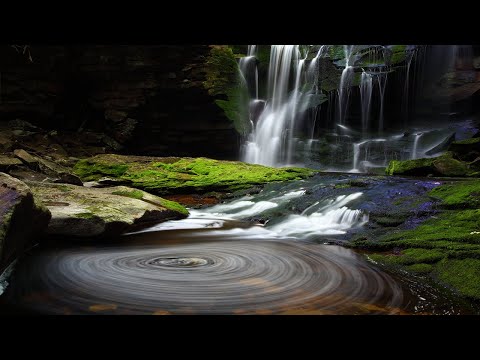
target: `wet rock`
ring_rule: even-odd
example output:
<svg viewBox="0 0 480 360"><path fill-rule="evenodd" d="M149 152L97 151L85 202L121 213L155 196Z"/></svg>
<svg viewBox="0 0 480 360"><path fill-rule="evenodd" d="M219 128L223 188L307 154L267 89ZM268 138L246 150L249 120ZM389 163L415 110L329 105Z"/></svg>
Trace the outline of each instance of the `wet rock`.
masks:
<svg viewBox="0 0 480 360"><path fill-rule="evenodd" d="M98 181L93 181L85 182L84 185L86 187L100 188L107 187L122 185L126 185L126 182L121 180L112 178L105 177L97 180Z"/></svg>
<svg viewBox="0 0 480 360"><path fill-rule="evenodd" d="M160 222L168 220L185 218L188 214L187 210L178 204L150 194L143 191L121 186L98 189L99 188L89 188L63 184L29 183L34 195L40 199L48 207L52 214L52 218L48 226L48 234L80 238L91 237L108 237L131 231Z"/></svg>
<svg viewBox="0 0 480 360"><path fill-rule="evenodd" d="M0 131L0 152L10 152L12 148L13 144L13 140L11 138L11 133L6 131Z"/></svg>
<svg viewBox="0 0 480 360"><path fill-rule="evenodd" d="M105 119L110 120L114 122L120 122L126 119L128 115L129 114L125 111L123 111L112 109L107 109L105 112Z"/></svg>
<svg viewBox="0 0 480 360"><path fill-rule="evenodd" d="M123 147L121 144L114 139L108 136L104 136L102 140L104 144L105 144L111 148L112 150L117 151L121 150Z"/></svg>
<svg viewBox="0 0 480 360"><path fill-rule="evenodd" d="M9 171L9 174L14 177L22 181L26 182L30 181L43 182L48 181L50 182L56 180L56 179L50 177L42 173L23 168L18 168L20 169L14 169Z"/></svg>
<svg viewBox="0 0 480 360"><path fill-rule="evenodd" d="M8 127L15 130L20 130L32 132L43 131L40 128L30 123L30 122L19 119L14 119L16 120L12 120L8 121Z"/></svg>
<svg viewBox="0 0 480 360"><path fill-rule="evenodd" d="M432 165L436 173L443 176L451 176L453 177L457 176L462 177L467 176L470 172L466 163L452 158L447 156L442 156L437 159L433 161Z"/></svg>
<svg viewBox="0 0 480 360"><path fill-rule="evenodd" d="M398 175L421 176L437 176L456 177L473 176L474 174L466 162L455 159L450 151L443 155L435 158L425 158L412 160L400 161L394 160L390 162L386 170L387 175Z"/></svg>
<svg viewBox="0 0 480 360"><path fill-rule="evenodd" d="M477 157L474 161L470 162L469 165L470 169L472 169L476 171L480 171L480 157Z"/></svg>
<svg viewBox="0 0 480 360"><path fill-rule="evenodd" d="M131 118L127 118L127 119L121 122L116 128L113 134L115 140L122 144L127 142L132 136L136 126L138 122L137 120ZM116 150L118 149L113 148Z"/></svg>
<svg viewBox="0 0 480 360"><path fill-rule="evenodd" d="M466 139L466 140L454 142L450 145L449 150L453 152L454 156L459 159L465 161L472 161L476 159L476 158L480 156L480 138L476 138Z"/></svg>
<svg viewBox="0 0 480 360"><path fill-rule="evenodd" d="M442 141L442 142L424 153L426 155L430 156L446 151L451 143L454 142L455 138L455 133L453 133Z"/></svg>
<svg viewBox="0 0 480 360"><path fill-rule="evenodd" d="M0 155L0 171L7 171L12 168L16 166L24 164L20 160L16 158L3 155Z"/></svg>
<svg viewBox="0 0 480 360"><path fill-rule="evenodd" d="M82 186L83 184L79 177L71 173L71 171L67 168L57 164L51 161L36 156L35 158L38 162L40 170L47 175L57 178L59 182L62 182L70 184Z"/></svg>
<svg viewBox="0 0 480 360"><path fill-rule="evenodd" d="M25 183L4 173L0 173L0 273L16 258L22 254L26 247L38 240L41 233L46 227L50 218L50 212L38 202L34 198L30 189Z"/></svg>
<svg viewBox="0 0 480 360"><path fill-rule="evenodd" d="M421 159L409 160L403 161L391 160L386 170L386 174L391 175L403 175L422 176L426 176L433 173L432 165L433 161L432 159Z"/></svg>
<svg viewBox="0 0 480 360"><path fill-rule="evenodd" d="M14 155L24 163L30 168L34 170L38 170L38 160L33 156L26 151L22 149L17 149L15 150L14 151Z"/></svg>

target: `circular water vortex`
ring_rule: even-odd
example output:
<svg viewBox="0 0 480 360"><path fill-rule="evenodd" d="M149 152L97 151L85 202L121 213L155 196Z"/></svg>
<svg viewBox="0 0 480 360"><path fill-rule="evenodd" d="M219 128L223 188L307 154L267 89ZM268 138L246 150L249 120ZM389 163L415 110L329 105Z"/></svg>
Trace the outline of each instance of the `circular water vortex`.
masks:
<svg viewBox="0 0 480 360"><path fill-rule="evenodd" d="M374 269L352 251L339 247L292 241L240 241L199 242L158 246L135 246L66 250L41 256L21 273L37 274L36 288L48 293L48 301L29 302L22 297L21 303L43 312L54 313L85 313L108 310L117 313L140 314L252 314L315 313L323 314L384 313L394 312L402 302L402 289L389 276Z"/></svg>

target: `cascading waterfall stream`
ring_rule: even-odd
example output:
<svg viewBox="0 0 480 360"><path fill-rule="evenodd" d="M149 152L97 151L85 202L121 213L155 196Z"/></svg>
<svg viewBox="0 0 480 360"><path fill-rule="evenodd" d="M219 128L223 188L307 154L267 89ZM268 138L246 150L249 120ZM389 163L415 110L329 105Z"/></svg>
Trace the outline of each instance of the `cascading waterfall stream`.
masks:
<svg viewBox="0 0 480 360"><path fill-rule="evenodd" d="M373 83L373 79L372 75L364 71L362 72L360 90L361 100L362 122L362 133L364 137L369 126L370 118L371 103L372 99Z"/></svg>
<svg viewBox="0 0 480 360"><path fill-rule="evenodd" d="M384 129L384 109L385 93L387 82L387 74L389 73L380 73L376 76L377 78L380 96L380 111L379 116L378 129L379 133L382 133Z"/></svg>
<svg viewBox="0 0 480 360"><path fill-rule="evenodd" d="M419 140L422 135L422 133L418 133L414 134L413 148L412 149L411 159L417 159L418 155L417 153L418 143Z"/></svg>
<svg viewBox="0 0 480 360"><path fill-rule="evenodd" d="M300 54L299 45L272 45L268 79L268 98L264 110L260 115L248 140L243 149L243 160L247 162L275 166L292 158L293 147L291 144L298 99L301 95L299 91L295 91L289 97L290 79L292 64L296 71L298 83L296 86L300 87L303 62L299 60Z"/></svg>
<svg viewBox="0 0 480 360"><path fill-rule="evenodd" d="M249 112L250 132L246 137L241 147L241 161L271 166L306 166L335 171L339 170L356 172L384 166L392 159L406 160L419 155L415 149L419 138L400 136L409 131L410 116L417 112L417 102L416 95L420 89L427 88L424 82L438 81L437 72L427 77L418 62L425 62L425 47L409 45L271 45L268 70L264 67L257 67L257 45L249 45L246 57L240 59L239 66L249 88L250 98ZM471 55L467 50L461 52L455 47L448 47L448 64L449 71L455 62L469 63ZM268 90L264 100L258 97L259 87ZM266 87L259 85L259 70L267 82ZM425 134L429 132L422 124L414 123L415 127ZM444 132L438 132L438 139L438 144L443 141ZM393 105L398 106L397 113L389 98L394 97ZM326 110L322 110L323 102L327 102ZM378 144L388 138L388 143ZM365 155L360 162L360 153Z"/></svg>
<svg viewBox="0 0 480 360"><path fill-rule="evenodd" d="M338 114L338 124L344 125L346 119L348 107L349 94L352 78L354 74L354 68L350 64L350 59L355 45L344 45L345 61L345 67L342 72L338 94L339 101Z"/></svg>

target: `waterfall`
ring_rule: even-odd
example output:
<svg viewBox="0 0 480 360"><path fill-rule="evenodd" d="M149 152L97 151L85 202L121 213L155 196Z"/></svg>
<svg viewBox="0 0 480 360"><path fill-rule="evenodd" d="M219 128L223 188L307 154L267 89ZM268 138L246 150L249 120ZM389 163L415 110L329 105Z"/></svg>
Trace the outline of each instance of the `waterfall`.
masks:
<svg viewBox="0 0 480 360"><path fill-rule="evenodd" d="M338 110L339 114L338 119L338 124L345 124L347 114L348 106L349 94L351 83L354 73L354 68L350 64L350 59L355 45L344 45L345 61L345 67L342 72L338 94L339 94L339 105Z"/></svg>
<svg viewBox="0 0 480 360"><path fill-rule="evenodd" d="M449 72L454 61L462 64L465 69L472 67L472 47L433 47L409 45L271 45L268 65L258 61L265 58L262 47L249 44L246 56L239 60L240 70L249 91L249 109L250 131L243 140L241 148L241 161L271 166L301 165L322 169L352 171L357 172L384 166L392 159L404 160L417 157L419 136L410 137L411 142L405 147L405 134L414 114L428 114L431 108L429 93L420 93L421 89L427 90ZM433 130L426 129L422 123L423 119L419 117L413 125L417 132L425 134ZM427 49L433 54L429 57L441 62L426 72L420 63L424 62L427 70L430 66L430 60L426 60ZM446 59L436 59L436 54L448 54ZM370 136L371 130L376 130L378 135ZM422 109L417 105L420 98ZM396 49L392 53L387 49ZM441 81L450 81L450 77Z"/></svg>
<svg viewBox="0 0 480 360"><path fill-rule="evenodd" d="M388 73L384 72L386 73L378 73L377 75L377 79L379 88L380 100L380 108L379 121L379 125L378 127L379 133L383 132L384 128L384 102L385 92L387 81L387 75Z"/></svg>
<svg viewBox="0 0 480 360"><path fill-rule="evenodd" d="M294 146L293 133L300 99L303 95L300 90L303 84L302 75L304 64L304 59L300 59L299 45L272 45L271 50L268 78L268 98L263 111L260 115L254 128L243 148L242 160L246 162L274 166L292 161ZM293 93L289 96L290 84L290 78L292 67L296 75Z"/></svg>
<svg viewBox="0 0 480 360"><path fill-rule="evenodd" d="M363 143L354 143L353 146L353 167L352 172L359 172L358 166L358 162L360 153L360 145Z"/></svg>
<svg viewBox="0 0 480 360"><path fill-rule="evenodd" d="M362 133L364 136L367 130L368 130L370 117L370 111L372 95L373 85L372 79L372 75L367 73L364 71L362 72L360 89L361 103L362 129Z"/></svg>
<svg viewBox="0 0 480 360"><path fill-rule="evenodd" d="M416 159L417 157L417 150L419 138L421 137L423 133L416 133L415 135L414 133L413 149L412 147L411 159Z"/></svg>
<svg viewBox="0 0 480 360"><path fill-rule="evenodd" d="M256 45L249 45L248 47L247 56L240 59L239 64L240 71L247 85L248 90L251 98L253 97L258 100L258 71L256 55Z"/></svg>

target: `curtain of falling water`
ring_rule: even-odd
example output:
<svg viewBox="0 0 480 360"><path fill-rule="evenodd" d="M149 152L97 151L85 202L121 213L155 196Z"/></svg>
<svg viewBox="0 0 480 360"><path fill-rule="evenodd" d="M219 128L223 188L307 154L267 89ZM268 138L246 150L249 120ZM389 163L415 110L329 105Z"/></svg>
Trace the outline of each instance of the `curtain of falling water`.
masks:
<svg viewBox="0 0 480 360"><path fill-rule="evenodd" d="M291 146L297 102L301 91L295 91L289 96L292 65L298 82L295 89L300 87L303 64L299 59L300 53L298 45L272 45L271 50L268 79L268 98L264 110L259 117L249 138L244 146L242 160L252 163L275 166L290 159L293 151L293 146Z"/></svg>

